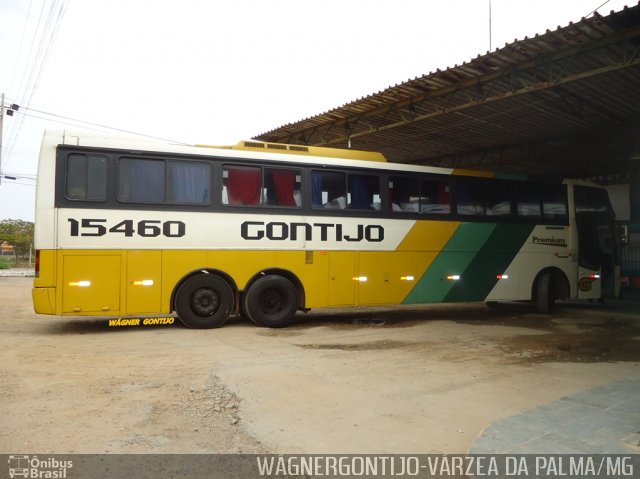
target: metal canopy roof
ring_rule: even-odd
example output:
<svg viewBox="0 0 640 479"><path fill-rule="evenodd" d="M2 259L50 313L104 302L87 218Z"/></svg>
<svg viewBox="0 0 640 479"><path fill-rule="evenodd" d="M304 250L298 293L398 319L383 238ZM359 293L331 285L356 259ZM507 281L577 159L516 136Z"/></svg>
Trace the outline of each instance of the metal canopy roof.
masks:
<svg viewBox="0 0 640 479"><path fill-rule="evenodd" d="M261 141L343 147L381 151L391 161L395 162L540 174L555 174L570 177L626 175L639 172L640 156L640 4L603 17L598 15L543 34L517 41L504 47L443 71L437 71L392 87L322 114L287 125L255 137Z"/></svg>

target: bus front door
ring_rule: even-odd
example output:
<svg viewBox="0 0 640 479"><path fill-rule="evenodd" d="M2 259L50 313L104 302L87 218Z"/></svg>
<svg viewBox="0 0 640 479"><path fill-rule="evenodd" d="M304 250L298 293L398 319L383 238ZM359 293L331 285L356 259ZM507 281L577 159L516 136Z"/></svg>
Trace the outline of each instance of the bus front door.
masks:
<svg viewBox="0 0 640 479"><path fill-rule="evenodd" d="M597 215L580 215L576 217L578 230L579 253L578 282L578 298L583 299L597 299L603 297L613 297L616 293L616 263L615 233L612 221L608 217Z"/></svg>

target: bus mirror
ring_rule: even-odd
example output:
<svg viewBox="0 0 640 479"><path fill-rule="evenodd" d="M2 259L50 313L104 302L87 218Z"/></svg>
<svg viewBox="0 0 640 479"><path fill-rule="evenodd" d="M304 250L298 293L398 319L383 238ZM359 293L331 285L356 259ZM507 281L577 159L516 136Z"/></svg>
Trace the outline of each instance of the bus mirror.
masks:
<svg viewBox="0 0 640 479"><path fill-rule="evenodd" d="M626 246L629 244L629 240L628 225L625 223L616 223L617 239L619 246Z"/></svg>

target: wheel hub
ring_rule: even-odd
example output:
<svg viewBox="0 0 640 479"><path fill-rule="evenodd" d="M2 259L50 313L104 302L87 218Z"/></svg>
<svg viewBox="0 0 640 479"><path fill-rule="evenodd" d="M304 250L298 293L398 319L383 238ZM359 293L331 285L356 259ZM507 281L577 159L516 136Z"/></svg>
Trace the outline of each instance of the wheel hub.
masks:
<svg viewBox="0 0 640 479"><path fill-rule="evenodd" d="M193 312L200 316L204 317L213 315L220 307L220 299L217 293L213 289L207 288L201 288L196 290L192 296L190 301L190 305Z"/></svg>
<svg viewBox="0 0 640 479"><path fill-rule="evenodd" d="M268 314L273 314L278 312L282 310L282 297L280 293L276 290L271 289L264 292L260 299L260 305L263 313Z"/></svg>

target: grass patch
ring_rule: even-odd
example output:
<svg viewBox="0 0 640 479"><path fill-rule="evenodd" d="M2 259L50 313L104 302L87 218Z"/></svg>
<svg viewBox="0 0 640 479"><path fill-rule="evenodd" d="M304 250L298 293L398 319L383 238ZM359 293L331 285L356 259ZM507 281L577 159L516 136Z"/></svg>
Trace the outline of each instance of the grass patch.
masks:
<svg viewBox="0 0 640 479"><path fill-rule="evenodd" d="M13 259L9 259L1 257L0 258L0 270L6 269L10 269L11 268L14 261Z"/></svg>

